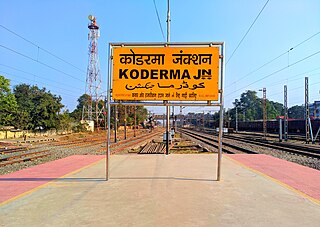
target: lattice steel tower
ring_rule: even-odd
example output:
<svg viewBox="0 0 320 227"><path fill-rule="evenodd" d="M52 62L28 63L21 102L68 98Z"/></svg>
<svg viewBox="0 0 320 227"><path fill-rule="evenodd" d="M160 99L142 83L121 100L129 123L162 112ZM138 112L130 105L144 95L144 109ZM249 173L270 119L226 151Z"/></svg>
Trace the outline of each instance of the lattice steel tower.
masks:
<svg viewBox="0 0 320 227"><path fill-rule="evenodd" d="M88 63L86 81L86 88L85 93L89 96L88 105L83 107L82 120L95 121L95 125L98 129L104 118L103 112L105 112L104 101L101 87L102 85L102 81L100 72L100 68L98 52L98 39L100 35L99 27L96 22L96 18L90 14L87 18L91 21L88 25L89 31L88 38L89 42L88 59Z"/></svg>

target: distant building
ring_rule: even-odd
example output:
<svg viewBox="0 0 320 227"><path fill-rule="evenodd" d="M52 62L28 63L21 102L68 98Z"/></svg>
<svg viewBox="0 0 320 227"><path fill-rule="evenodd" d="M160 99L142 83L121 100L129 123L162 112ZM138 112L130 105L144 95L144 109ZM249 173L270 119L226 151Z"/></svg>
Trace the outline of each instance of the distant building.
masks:
<svg viewBox="0 0 320 227"><path fill-rule="evenodd" d="M314 103L310 104L309 105L309 109L310 117L314 117L315 118L320 119L320 101L315 101Z"/></svg>

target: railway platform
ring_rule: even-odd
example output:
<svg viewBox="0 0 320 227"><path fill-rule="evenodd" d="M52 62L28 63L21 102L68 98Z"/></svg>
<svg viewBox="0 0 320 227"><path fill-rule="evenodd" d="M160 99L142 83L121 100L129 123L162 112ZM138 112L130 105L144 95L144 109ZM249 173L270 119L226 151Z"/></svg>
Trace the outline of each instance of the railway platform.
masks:
<svg viewBox="0 0 320 227"><path fill-rule="evenodd" d="M111 155L111 179L107 182L105 178L105 159L101 156L73 156L9 174L0 176L0 193L2 201L0 203L0 226L318 226L320 222L320 203L319 190L320 186L319 171L314 170L264 155L224 155L222 162L222 181L216 181L216 174L217 154L173 154L168 156L160 155Z"/></svg>

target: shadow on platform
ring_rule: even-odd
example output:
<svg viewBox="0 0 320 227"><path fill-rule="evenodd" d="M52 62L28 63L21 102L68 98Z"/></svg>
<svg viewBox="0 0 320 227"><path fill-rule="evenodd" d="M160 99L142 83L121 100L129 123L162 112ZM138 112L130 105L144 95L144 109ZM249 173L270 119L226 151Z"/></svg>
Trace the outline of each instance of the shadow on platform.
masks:
<svg viewBox="0 0 320 227"><path fill-rule="evenodd" d="M68 182L83 182L102 181L106 181L106 179L104 178L0 178L0 182L11 181L19 181L17 182L25 181L27 182L32 181L30 182L37 181L51 181Z"/></svg>
<svg viewBox="0 0 320 227"><path fill-rule="evenodd" d="M173 177L112 177L109 179L118 180L171 180L188 181L206 181L211 182L216 181L218 180L212 179L203 179L191 178Z"/></svg>
<svg viewBox="0 0 320 227"><path fill-rule="evenodd" d="M0 182L33 182L42 181L47 182L51 181L62 182L93 182L106 181L106 178L45 178L41 177L43 178L0 178ZM192 178L172 177L111 177L110 180L166 180L187 181L196 181L211 182L218 181L215 179L210 179Z"/></svg>

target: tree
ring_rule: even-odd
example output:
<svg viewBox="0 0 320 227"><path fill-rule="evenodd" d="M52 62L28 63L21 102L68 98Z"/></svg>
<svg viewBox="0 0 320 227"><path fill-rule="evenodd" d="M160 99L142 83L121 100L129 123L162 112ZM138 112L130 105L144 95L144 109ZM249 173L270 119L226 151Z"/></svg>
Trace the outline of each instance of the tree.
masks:
<svg viewBox="0 0 320 227"><path fill-rule="evenodd" d="M63 112L64 113L59 114L58 119L59 117L59 123L57 129L64 131L70 131L72 128L73 124L73 120L70 115L70 114L67 110Z"/></svg>
<svg viewBox="0 0 320 227"><path fill-rule="evenodd" d="M14 121L15 114L17 109L17 104L15 96L11 93L10 86L10 80L5 78L5 77L0 75L0 126L8 126L13 125Z"/></svg>
<svg viewBox="0 0 320 227"><path fill-rule="evenodd" d="M257 93L258 92L249 90L244 93L241 94L240 99L241 100L235 99L234 105L238 107L238 119L245 120L253 120L262 119L263 115L262 110L262 101L261 99L257 97ZM229 116L233 119L235 119L235 108L233 108L229 110Z"/></svg>
<svg viewBox="0 0 320 227"><path fill-rule="evenodd" d="M32 94L31 90L30 85L24 84L20 84L15 87L13 93L14 91L15 98L17 99L18 109L15 121L15 126L19 128L26 129L32 129L32 125L31 121L32 121L31 111L34 107L34 104L32 100Z"/></svg>
<svg viewBox="0 0 320 227"><path fill-rule="evenodd" d="M256 91L251 91L249 90L241 94L240 100L236 99L233 103L235 107L228 110L226 114L233 120L235 120L235 112L236 114L235 108L237 105L238 111L238 117L239 121L244 120L252 121L253 120L259 120L263 119L263 109L262 105L263 103L263 99L258 97ZM267 115L267 119L274 119L278 116L284 114L284 109L283 104L276 102L272 101L266 100Z"/></svg>
<svg viewBox="0 0 320 227"><path fill-rule="evenodd" d="M121 104L117 106L118 118L118 128L120 125L124 125L125 108L127 108L126 112L127 112L126 120L128 126L133 126L134 124L134 116L136 112L136 125L138 125L142 123L143 121L147 119L148 115L148 110L142 106L137 106L131 105L133 106L121 105ZM112 112L111 119L111 124L114 124L114 113L115 109L113 105L111 108L111 114Z"/></svg>
<svg viewBox="0 0 320 227"><path fill-rule="evenodd" d="M127 125L130 126L134 125L134 106L136 109L136 125L138 125L144 121L146 118L147 120L148 113L147 109L142 106L137 106L131 105L133 106L123 105L119 104L117 107L118 118L118 122L117 126L124 125L125 109L126 107L126 117ZM78 99L78 104L73 112L70 114L72 118L79 121L83 118L82 117L83 106L87 106L89 101L90 96L86 94L82 94ZM115 106L113 104L111 107L111 116L110 120L111 125L114 125ZM99 104L99 109L103 109L102 108L105 104L103 100L101 100ZM93 109L95 105L95 102L92 103Z"/></svg>
<svg viewBox="0 0 320 227"><path fill-rule="evenodd" d="M80 96L77 101L78 101L78 103L74 111L70 114L74 119L78 121L82 120L82 115L83 107L86 106L84 107L88 106L90 96L88 94L84 94Z"/></svg>
<svg viewBox="0 0 320 227"><path fill-rule="evenodd" d="M305 106L303 105L297 105L290 107L288 110L288 116L289 118L298 119L304 119L305 117Z"/></svg>
<svg viewBox="0 0 320 227"><path fill-rule="evenodd" d="M21 84L14 87L14 94L16 98L19 110L19 112L17 115L17 122L22 128L27 129L35 129L41 127L47 129L57 128L59 123L59 113L63 106L61 103L61 96L52 95L50 91L46 91L46 87L41 89L36 86L33 86L25 84Z"/></svg>

